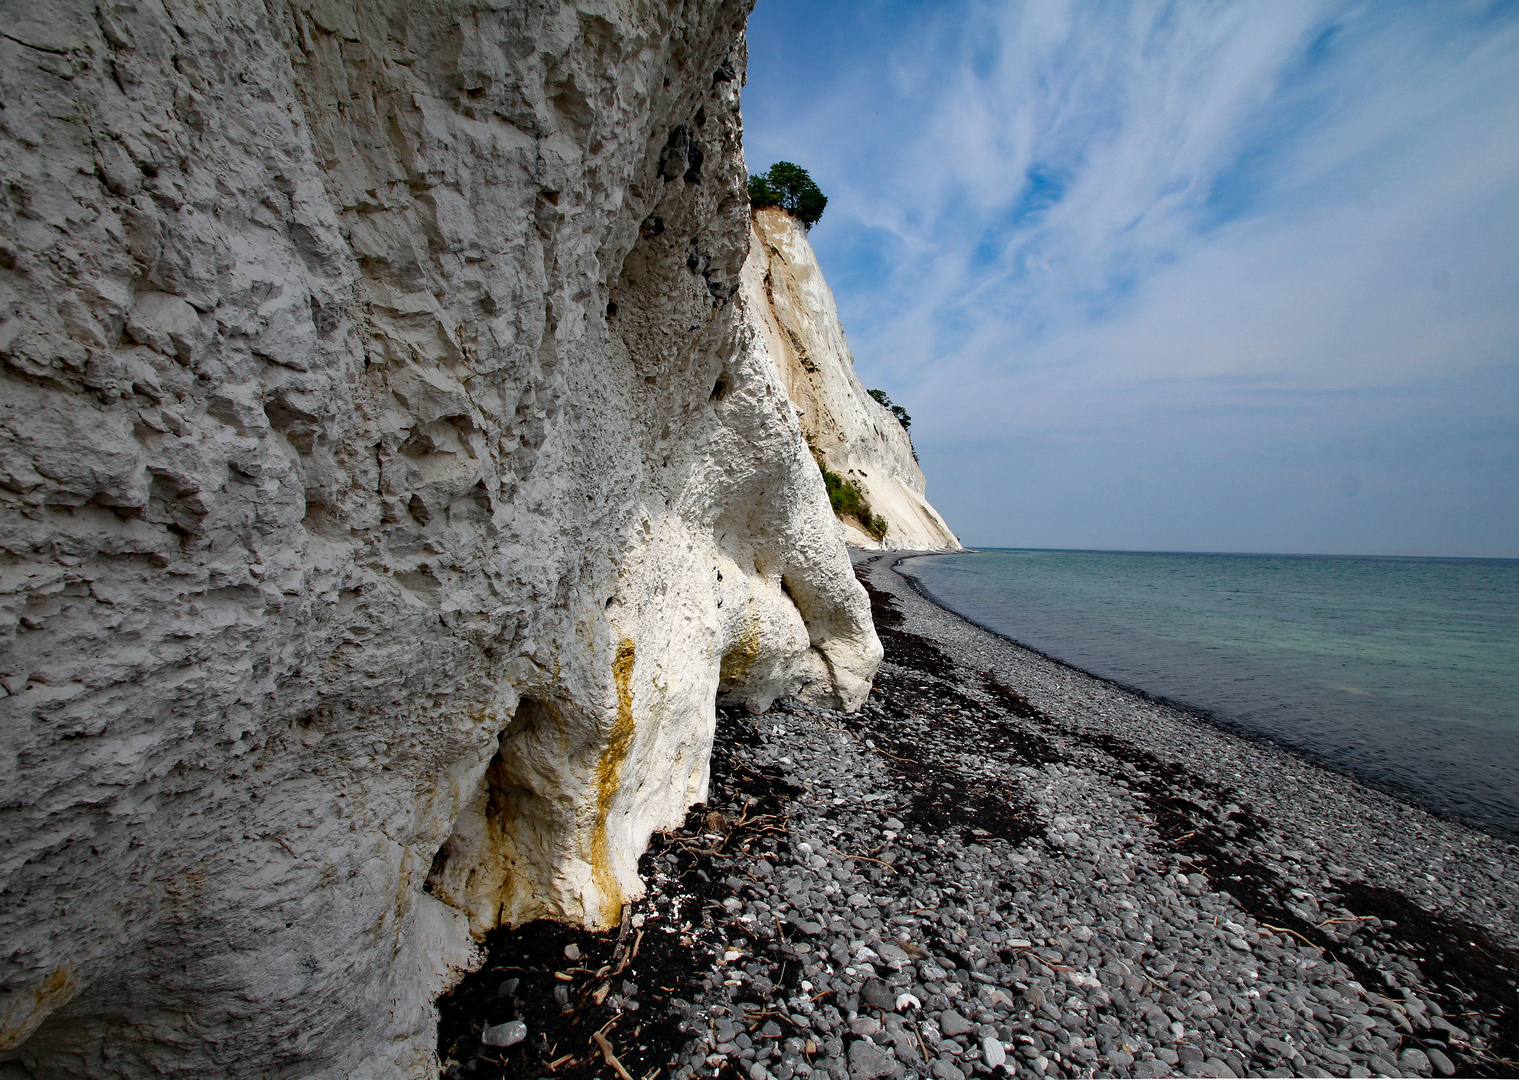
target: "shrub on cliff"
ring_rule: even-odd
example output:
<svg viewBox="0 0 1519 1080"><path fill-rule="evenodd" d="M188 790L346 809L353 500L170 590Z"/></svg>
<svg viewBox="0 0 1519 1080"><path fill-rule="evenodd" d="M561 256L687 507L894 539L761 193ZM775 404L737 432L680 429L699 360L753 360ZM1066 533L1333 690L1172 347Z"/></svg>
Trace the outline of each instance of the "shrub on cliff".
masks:
<svg viewBox="0 0 1519 1080"><path fill-rule="evenodd" d="M808 445L824 480L831 507L837 518L853 517L861 524L863 531L879 542L884 539L888 530L888 523L884 517L873 513L857 480L843 477L827 468L819 451L809 440Z"/></svg>
<svg viewBox="0 0 1519 1080"><path fill-rule="evenodd" d="M858 483L820 466L833 510L839 517L850 516L862 520L871 513Z"/></svg>
<svg viewBox="0 0 1519 1080"><path fill-rule="evenodd" d="M827 204L827 198L805 170L792 163L783 161L773 164L765 174L752 175L749 180L751 207L756 209L778 206L797 218L808 231L819 220Z"/></svg>

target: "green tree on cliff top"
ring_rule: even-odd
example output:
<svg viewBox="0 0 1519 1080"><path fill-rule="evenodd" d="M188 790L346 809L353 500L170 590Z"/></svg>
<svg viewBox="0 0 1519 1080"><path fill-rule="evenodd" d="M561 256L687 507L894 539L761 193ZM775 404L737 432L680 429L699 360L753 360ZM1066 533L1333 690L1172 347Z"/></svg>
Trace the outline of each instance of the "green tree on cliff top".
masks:
<svg viewBox="0 0 1519 1080"><path fill-rule="evenodd" d="M808 231L820 219L828 200L806 171L793 163L781 161L773 164L765 174L751 175L749 179L750 206L755 209L778 206L797 218Z"/></svg>

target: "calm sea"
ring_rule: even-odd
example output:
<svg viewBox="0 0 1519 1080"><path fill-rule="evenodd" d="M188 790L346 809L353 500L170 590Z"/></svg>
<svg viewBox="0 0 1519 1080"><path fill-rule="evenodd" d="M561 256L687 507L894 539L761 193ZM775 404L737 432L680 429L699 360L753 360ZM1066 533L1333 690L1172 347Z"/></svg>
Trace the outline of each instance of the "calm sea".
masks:
<svg viewBox="0 0 1519 1080"><path fill-rule="evenodd" d="M1519 560L1491 560L990 550L968 554L914 558L901 565L939 603L1004 636L1094 674L1205 713L1238 730L1277 741L1449 815L1513 835L1519 834Z"/></svg>

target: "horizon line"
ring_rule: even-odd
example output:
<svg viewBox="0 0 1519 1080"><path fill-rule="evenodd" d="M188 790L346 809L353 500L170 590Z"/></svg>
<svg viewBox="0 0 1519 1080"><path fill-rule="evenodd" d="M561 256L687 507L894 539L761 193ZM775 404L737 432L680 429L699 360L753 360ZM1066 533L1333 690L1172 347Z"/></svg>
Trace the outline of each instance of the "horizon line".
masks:
<svg viewBox="0 0 1519 1080"><path fill-rule="evenodd" d="M1424 561L1454 561L1519 563L1519 556L1407 555L1401 554L1334 553L1249 551L1192 551L1173 549L1111 549L1089 548L1019 547L989 545L965 545L964 552L989 551L1040 552L1045 553L1198 556L1266 558L1301 558Z"/></svg>

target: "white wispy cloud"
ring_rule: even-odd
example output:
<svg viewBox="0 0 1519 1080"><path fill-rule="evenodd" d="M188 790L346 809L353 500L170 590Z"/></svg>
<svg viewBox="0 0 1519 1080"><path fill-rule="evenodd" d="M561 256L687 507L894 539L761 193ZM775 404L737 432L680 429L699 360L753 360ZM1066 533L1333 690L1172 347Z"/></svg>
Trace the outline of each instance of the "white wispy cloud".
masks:
<svg viewBox="0 0 1519 1080"><path fill-rule="evenodd" d="M833 283L862 375L908 401L940 506L977 542L1263 548L1275 539L1321 550L1413 550L1519 555L1519 80L1519 15L1510 4L1462 3L989 3L806 5L763 0L752 24L746 141L752 168L786 157L809 167L832 199L813 239ZM1133 477L1168 525L1112 502L1095 536L1091 504L1115 475ZM1262 518L1207 492L1301 490L1300 504L1262 496ZM1028 467L1044 471L1049 484L998 480ZM1446 527L1432 532L1423 517L1438 505ZM1506 498L1517 508L1494 517L1490 504Z"/></svg>

